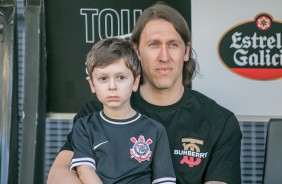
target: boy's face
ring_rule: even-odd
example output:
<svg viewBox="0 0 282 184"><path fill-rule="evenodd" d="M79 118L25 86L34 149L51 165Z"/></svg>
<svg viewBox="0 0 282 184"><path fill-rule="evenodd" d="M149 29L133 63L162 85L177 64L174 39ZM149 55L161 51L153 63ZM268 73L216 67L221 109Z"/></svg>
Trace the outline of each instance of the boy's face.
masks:
<svg viewBox="0 0 282 184"><path fill-rule="evenodd" d="M117 109L127 108L130 106L130 102L129 102L132 91L137 91L139 82L139 76L135 81L132 73L130 69L126 66L124 61L122 59L115 62L105 67L95 68L92 74L92 82L90 79L89 82L92 93L96 93L98 98L103 104L105 109L114 109L119 108Z"/></svg>
<svg viewBox="0 0 282 184"><path fill-rule="evenodd" d="M147 23L142 32L140 38L140 42L138 48L137 53L141 62L143 78L143 85L149 85L153 88L160 89L166 89L171 88L176 85L182 85L182 74L184 62L189 61L189 46L184 43L181 37L177 32L174 27L171 23L165 20L161 19L155 19L157 20L152 20Z"/></svg>

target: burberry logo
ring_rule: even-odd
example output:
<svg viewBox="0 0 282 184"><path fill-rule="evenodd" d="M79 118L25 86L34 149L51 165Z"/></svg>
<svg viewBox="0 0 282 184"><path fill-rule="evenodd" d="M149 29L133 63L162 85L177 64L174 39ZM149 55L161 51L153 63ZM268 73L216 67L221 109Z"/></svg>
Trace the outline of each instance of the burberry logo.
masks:
<svg viewBox="0 0 282 184"><path fill-rule="evenodd" d="M188 167L193 167L198 165L200 164L202 159L207 157L208 152L204 153L201 153L200 147L197 145L203 145L203 141L201 140L194 139L190 138L183 138L182 140L183 150L174 150L174 154L177 155L181 155L183 156L180 162L182 164L186 164L190 166Z"/></svg>

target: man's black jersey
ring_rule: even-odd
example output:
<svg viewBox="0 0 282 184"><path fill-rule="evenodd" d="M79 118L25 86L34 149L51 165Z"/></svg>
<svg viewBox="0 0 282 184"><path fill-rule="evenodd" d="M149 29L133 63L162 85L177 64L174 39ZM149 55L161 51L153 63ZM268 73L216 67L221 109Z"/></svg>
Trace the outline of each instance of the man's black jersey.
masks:
<svg viewBox="0 0 282 184"><path fill-rule="evenodd" d="M142 114L147 116L163 124L167 131L172 157L172 159L178 184L200 184L209 181L221 181L230 184L237 184L241 183L240 156L241 140L242 136L238 121L233 113L217 104L216 102L202 94L186 87L183 95L177 103L167 106L156 106L145 101L139 94L139 92L133 93L131 100L132 106ZM102 107L96 96L95 98L84 106L74 119L85 116L90 113L96 111L100 111ZM70 138L72 133L69 133L68 140L61 150L73 150L71 144Z"/></svg>
<svg viewBox="0 0 282 184"><path fill-rule="evenodd" d="M148 184L152 183L163 184L173 184L176 180L172 163L168 140L165 128L160 124L154 120L142 115L138 113L132 118L121 120L112 119L108 117L101 111L79 119L74 125L72 139L72 145L74 149L74 154L71 165L71 169L75 169L76 166L83 165L88 165L93 167L103 183L108 184Z"/></svg>

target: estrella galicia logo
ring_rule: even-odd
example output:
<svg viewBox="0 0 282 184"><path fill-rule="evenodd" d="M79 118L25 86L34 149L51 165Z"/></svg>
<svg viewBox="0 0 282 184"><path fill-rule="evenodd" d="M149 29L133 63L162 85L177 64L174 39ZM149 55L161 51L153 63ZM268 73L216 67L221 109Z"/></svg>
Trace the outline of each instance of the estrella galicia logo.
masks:
<svg viewBox="0 0 282 184"><path fill-rule="evenodd" d="M223 64L227 67L233 72L239 75L250 79L259 80L272 80L282 78L282 31L282 22L277 21L273 19L271 15L266 13L262 13L257 15L254 20L249 21L241 23L233 27L224 33L219 41L218 48L218 54Z"/></svg>

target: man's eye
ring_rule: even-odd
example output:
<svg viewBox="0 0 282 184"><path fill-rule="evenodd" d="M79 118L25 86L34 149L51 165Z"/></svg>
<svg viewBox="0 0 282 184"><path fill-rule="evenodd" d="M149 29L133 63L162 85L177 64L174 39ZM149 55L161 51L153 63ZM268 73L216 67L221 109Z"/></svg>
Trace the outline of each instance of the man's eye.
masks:
<svg viewBox="0 0 282 184"><path fill-rule="evenodd" d="M149 46L152 47L157 47L159 45L156 43L150 43Z"/></svg>
<svg viewBox="0 0 282 184"><path fill-rule="evenodd" d="M178 47L178 44L173 42L169 44L170 49L171 48L175 48Z"/></svg>

